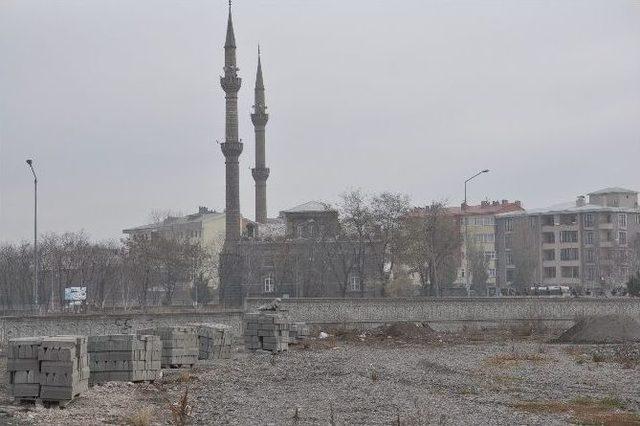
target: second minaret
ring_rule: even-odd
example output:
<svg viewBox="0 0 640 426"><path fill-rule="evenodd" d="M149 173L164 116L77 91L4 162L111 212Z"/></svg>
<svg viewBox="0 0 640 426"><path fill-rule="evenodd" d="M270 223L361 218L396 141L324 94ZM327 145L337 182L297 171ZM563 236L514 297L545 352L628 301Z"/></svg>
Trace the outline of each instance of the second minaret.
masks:
<svg viewBox="0 0 640 426"><path fill-rule="evenodd" d="M270 171L266 166L265 153L265 128L269 117L266 111L265 96L265 92L262 73L260 51L258 46L258 61L254 97L254 111L251 116L255 132L255 168L252 169L252 174L255 181L255 220L259 223L266 223L267 219L267 207L266 184Z"/></svg>

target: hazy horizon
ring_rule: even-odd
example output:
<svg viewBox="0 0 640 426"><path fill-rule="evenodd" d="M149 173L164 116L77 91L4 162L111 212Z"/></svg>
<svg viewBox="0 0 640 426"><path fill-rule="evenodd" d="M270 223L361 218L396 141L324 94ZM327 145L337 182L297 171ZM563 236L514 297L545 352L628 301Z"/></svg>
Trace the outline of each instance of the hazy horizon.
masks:
<svg viewBox="0 0 640 426"><path fill-rule="evenodd" d="M335 201L348 188L407 193L415 205L446 199L454 206L463 200L464 179L487 167L492 171L469 184L469 202L506 199L522 201L525 209L552 205L604 187L617 186L640 190L637 168L640 151L640 1L406 1L401 3L359 0L347 1L235 0L233 13L242 88L239 93L240 134L245 146L240 159L241 206L244 217L254 217L254 183L249 169L254 165L253 127L250 118L259 42L270 118L266 131L266 161L272 172L267 183L269 215L309 200ZM227 1L192 0L84 1L6 0L0 4L0 184L0 242L33 238L33 181L24 159L33 158L39 179L39 232L86 231L95 239L120 238L122 229L148 223L150 210L165 209L191 214L201 204L220 211L224 209L224 159L216 142L224 139L224 94L218 82L222 70Z"/></svg>

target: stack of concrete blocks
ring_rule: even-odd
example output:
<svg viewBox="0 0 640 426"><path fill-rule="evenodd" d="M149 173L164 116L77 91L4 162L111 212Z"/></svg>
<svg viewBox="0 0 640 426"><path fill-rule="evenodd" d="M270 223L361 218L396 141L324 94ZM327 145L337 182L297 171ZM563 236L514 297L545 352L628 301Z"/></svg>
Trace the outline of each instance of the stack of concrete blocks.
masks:
<svg viewBox="0 0 640 426"><path fill-rule="evenodd" d="M294 343L294 342L303 340L308 337L309 337L310 333L310 329L308 325L304 322L292 322L290 325L289 335L290 343Z"/></svg>
<svg viewBox="0 0 640 426"><path fill-rule="evenodd" d="M260 349L275 352L285 351L288 350L290 321L285 316L274 311L264 311L259 313L249 313L245 314L245 345L247 349L254 350Z"/></svg>
<svg viewBox="0 0 640 426"><path fill-rule="evenodd" d="M180 367L191 366L197 362L199 353L198 341L196 333L195 327L191 326L175 326L171 327L158 327L150 329L138 330L137 334L152 335L159 336L162 344L161 355L161 366L164 368L176 368Z"/></svg>
<svg viewBox="0 0 640 426"><path fill-rule="evenodd" d="M40 369L40 399L47 402L62 402L69 401L88 389L88 383L90 372L88 363L87 336L54 336L43 338L38 351L38 358Z"/></svg>
<svg viewBox="0 0 640 426"><path fill-rule="evenodd" d="M90 336L88 341L89 363L91 373L90 378L91 384L115 381L137 382L142 381L153 381L162 378L161 361L162 344L159 336L151 335L118 334L118 335Z"/></svg>
<svg viewBox="0 0 640 426"><path fill-rule="evenodd" d="M19 401L33 401L39 397L40 393L40 371L38 358L38 354L42 341L43 337L29 337L25 338L16 338L9 341L7 356L8 394Z"/></svg>
<svg viewBox="0 0 640 426"><path fill-rule="evenodd" d="M196 333L198 340L199 354L198 359L204 360L223 359L231 358L231 354L233 341L233 336L229 325L213 324L192 324L195 328Z"/></svg>

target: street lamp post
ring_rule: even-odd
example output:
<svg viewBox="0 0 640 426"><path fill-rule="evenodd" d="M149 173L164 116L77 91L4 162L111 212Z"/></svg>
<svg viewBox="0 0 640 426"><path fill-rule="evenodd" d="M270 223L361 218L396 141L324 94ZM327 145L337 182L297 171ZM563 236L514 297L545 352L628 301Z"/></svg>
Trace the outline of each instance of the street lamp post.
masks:
<svg viewBox="0 0 640 426"><path fill-rule="evenodd" d="M464 222L464 245L465 243L464 252L464 269L463 269L465 280L465 284L468 296L469 296L470 290L469 280L468 265L468 218L464 215L464 211L467 207L467 183L482 174L489 172L489 169L485 169L465 180L464 185L464 200L461 211L462 211L462 218Z"/></svg>
<svg viewBox="0 0 640 426"><path fill-rule="evenodd" d="M478 176L484 173L487 173L491 170L487 169L485 169L477 173L471 177L465 180L464 185L464 204L466 208L467 200L467 183Z"/></svg>
<svg viewBox="0 0 640 426"><path fill-rule="evenodd" d="M34 169L32 159L27 159L26 161L33 175L34 179L34 282L33 295L34 305L37 309L38 305L38 248L37 219L37 185L38 181L37 176Z"/></svg>

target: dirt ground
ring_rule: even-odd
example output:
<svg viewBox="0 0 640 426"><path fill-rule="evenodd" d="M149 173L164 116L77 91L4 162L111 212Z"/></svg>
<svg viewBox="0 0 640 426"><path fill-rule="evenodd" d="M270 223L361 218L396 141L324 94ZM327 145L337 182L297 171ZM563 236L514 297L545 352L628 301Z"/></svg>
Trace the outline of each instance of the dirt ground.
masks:
<svg viewBox="0 0 640 426"><path fill-rule="evenodd" d="M382 335L344 335L321 340L311 340L277 356L265 352L247 353L240 348L232 359L200 364L190 371L167 371L162 381L154 384L110 383L92 388L64 409L17 405L9 399L3 389L0 404L0 424L93 425L109 424L158 425L173 424L173 414L191 424L248 424L252 425L315 424L415 425L504 424L640 424L640 345L573 345L544 343L549 336L490 335L486 333L421 335L403 337L401 333L389 337ZM185 394L188 388L183 406L178 403Z"/></svg>

